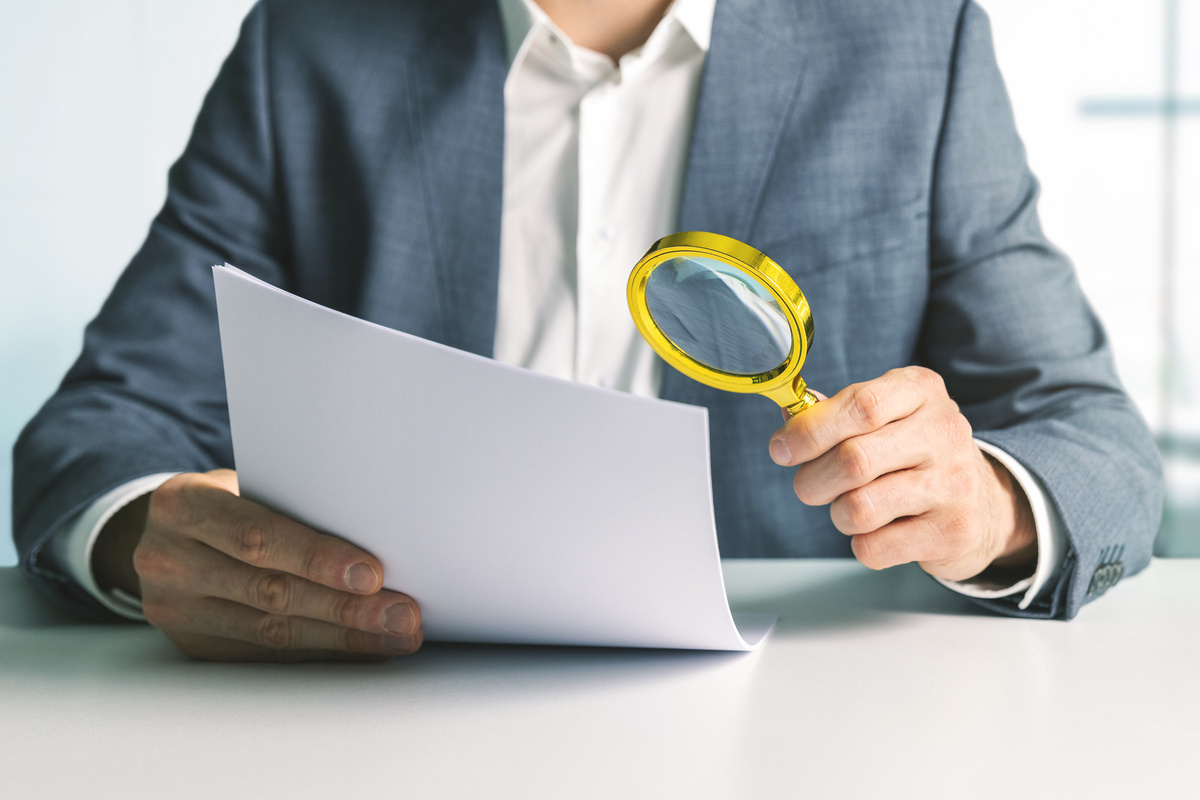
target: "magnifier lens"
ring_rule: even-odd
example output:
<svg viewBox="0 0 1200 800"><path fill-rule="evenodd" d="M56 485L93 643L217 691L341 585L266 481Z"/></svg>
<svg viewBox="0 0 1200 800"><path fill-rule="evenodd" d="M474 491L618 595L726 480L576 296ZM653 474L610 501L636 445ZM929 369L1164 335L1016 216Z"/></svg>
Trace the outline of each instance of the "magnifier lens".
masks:
<svg viewBox="0 0 1200 800"><path fill-rule="evenodd" d="M630 273L626 297L637 329L664 361L688 377L712 387L733 392L762 394L795 415L818 401L799 375L813 338L813 323L807 300L790 276L765 254L733 238L709 232L695 231L671 234L655 242Z"/></svg>
<svg viewBox="0 0 1200 800"><path fill-rule="evenodd" d="M756 376L777 369L787 361L794 345L787 317L770 291L737 269L715 259L698 256L680 256L665 261L653 269L645 284L645 304L654 322L672 343L691 358L708 367L731 375Z"/></svg>

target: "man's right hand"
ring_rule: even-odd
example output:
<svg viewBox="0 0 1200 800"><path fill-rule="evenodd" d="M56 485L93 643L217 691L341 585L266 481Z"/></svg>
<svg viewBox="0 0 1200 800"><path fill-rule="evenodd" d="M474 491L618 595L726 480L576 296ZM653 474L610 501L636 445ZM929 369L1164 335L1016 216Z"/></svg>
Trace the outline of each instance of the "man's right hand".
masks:
<svg viewBox="0 0 1200 800"><path fill-rule="evenodd" d="M320 533L239 497L236 472L219 470L203 474L181 474L170 479L149 496L148 504L114 517L98 540L94 560L98 581L121 585L121 565L133 564L146 618L188 656L206 660L373 660L414 652L423 642L417 602L402 594L383 590L383 568L376 558L343 540Z"/></svg>

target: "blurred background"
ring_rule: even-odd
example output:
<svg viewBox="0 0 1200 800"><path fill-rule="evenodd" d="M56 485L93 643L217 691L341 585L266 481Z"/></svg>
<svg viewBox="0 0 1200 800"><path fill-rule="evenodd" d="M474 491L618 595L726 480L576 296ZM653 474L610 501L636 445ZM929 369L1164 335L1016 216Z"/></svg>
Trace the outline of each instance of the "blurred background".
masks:
<svg viewBox="0 0 1200 800"><path fill-rule="evenodd" d="M1200 303L1200 0L983 0L1033 169L1043 182L1042 218L1049 236L1075 260L1084 288L1109 330L1122 379L1158 437L1167 474L1168 506L1156 550L1161 555L1200 555L1200 314L1187 311ZM11 540L11 447L24 423L50 394L78 352L83 329L142 240L165 195L165 171L182 150L197 109L253 0L0 0L0 448L0 567L17 561Z"/></svg>

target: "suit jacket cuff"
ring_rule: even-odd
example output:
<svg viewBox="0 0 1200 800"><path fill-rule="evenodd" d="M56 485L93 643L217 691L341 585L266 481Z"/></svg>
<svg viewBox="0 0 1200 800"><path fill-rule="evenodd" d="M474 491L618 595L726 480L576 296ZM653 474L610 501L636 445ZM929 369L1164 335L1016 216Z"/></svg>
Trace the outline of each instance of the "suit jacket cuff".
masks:
<svg viewBox="0 0 1200 800"><path fill-rule="evenodd" d="M48 547L54 560L63 572L107 608L117 614L128 619L144 621L140 600L119 590L103 591L97 583L92 568L92 552L100 532L114 514L134 500L153 491L177 473L159 473L138 478L118 486L95 501L75 518L67 522L51 537Z"/></svg>
<svg viewBox="0 0 1200 800"><path fill-rule="evenodd" d="M1043 593L1053 588L1060 573L1067 548L1067 538L1061 517L1051 502L1040 480L1009 454L994 445L975 439L977 446L1004 466L1012 475L1028 499L1032 513L1037 540L1038 556L1034 574L1010 585L999 585L978 577L963 581L937 580L949 588L967 596L983 599L994 599L1019 596L1018 609L1025 610Z"/></svg>

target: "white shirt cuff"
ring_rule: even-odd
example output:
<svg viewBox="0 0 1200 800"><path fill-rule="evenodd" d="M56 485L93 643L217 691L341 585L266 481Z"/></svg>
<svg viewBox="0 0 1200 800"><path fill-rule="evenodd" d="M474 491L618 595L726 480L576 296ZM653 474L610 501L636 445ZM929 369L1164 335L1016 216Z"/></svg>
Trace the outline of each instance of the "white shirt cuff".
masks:
<svg viewBox="0 0 1200 800"><path fill-rule="evenodd" d="M55 559L64 572L111 611L129 619L144 621L140 599L118 589L104 591L98 586L92 568L92 553L100 531L117 512L134 500L153 491L177 473L160 473L135 479L119 486L102 496L51 537L49 547Z"/></svg>
<svg viewBox="0 0 1200 800"><path fill-rule="evenodd" d="M1010 455L992 444L975 439L977 446L1004 466L1011 474L1028 499L1032 513L1038 548L1037 564L1033 575L1008 586L1000 585L976 578L964 581L952 581L936 578L945 586L964 595L986 599L1002 598L1024 593L1018 604L1019 609L1026 610L1044 590L1053 585L1060 572L1067 545L1067 541L1062 519L1051 503L1041 481Z"/></svg>

